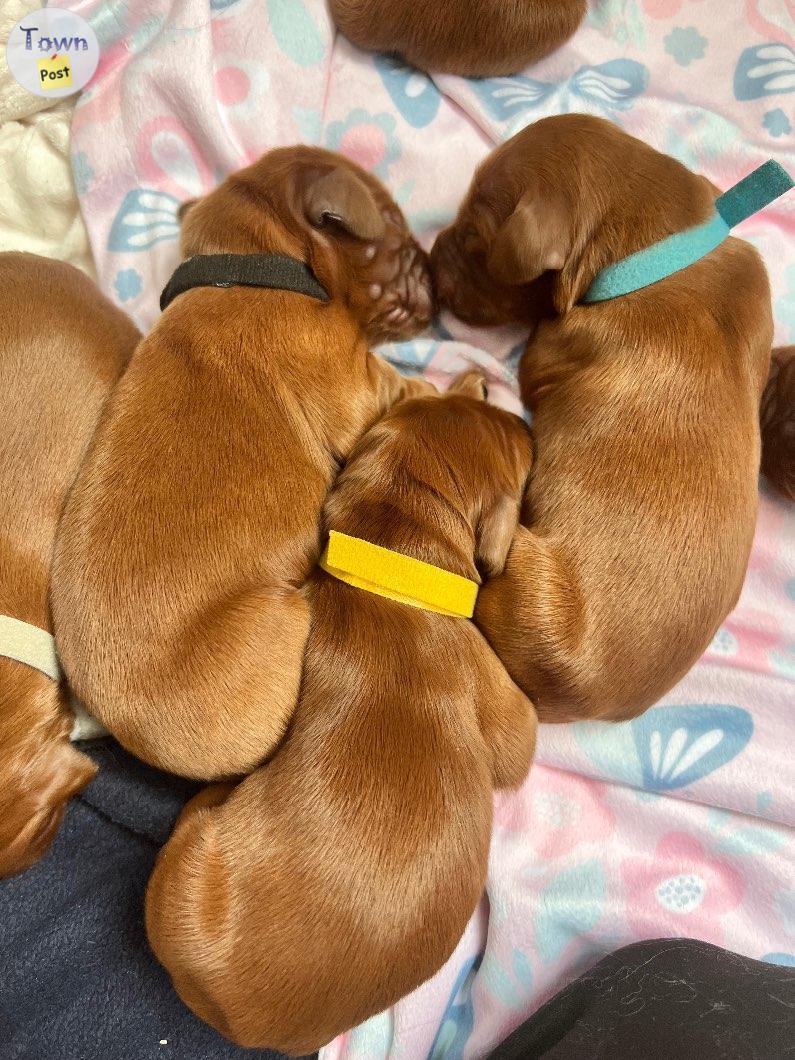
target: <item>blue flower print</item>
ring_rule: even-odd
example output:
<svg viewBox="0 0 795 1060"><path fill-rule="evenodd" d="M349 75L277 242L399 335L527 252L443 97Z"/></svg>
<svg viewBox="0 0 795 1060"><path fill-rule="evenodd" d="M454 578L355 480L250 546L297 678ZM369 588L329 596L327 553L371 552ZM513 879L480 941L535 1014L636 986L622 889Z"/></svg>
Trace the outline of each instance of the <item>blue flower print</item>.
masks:
<svg viewBox="0 0 795 1060"><path fill-rule="evenodd" d="M470 85L491 116L501 122L518 119L524 122L523 115L528 109L539 109L553 100L556 112L564 113L568 111L606 112L629 109L646 88L649 81L649 70L642 64L630 59L618 59L594 66L582 66L569 78L558 83L535 80L524 75L470 81Z"/></svg>
<svg viewBox="0 0 795 1060"><path fill-rule="evenodd" d="M617 725L608 725L602 722L580 722L572 727L574 739L603 776L652 792L665 792L681 788L697 781L726 764L742 752L753 734L753 720L746 710L730 704L697 704L693 705L668 705L654 708L633 722Z"/></svg>
<svg viewBox="0 0 795 1060"><path fill-rule="evenodd" d="M467 961L461 969L454 985L452 992L429 1054L428 1060L459 1060L464 1054L464 1048L472 1032L474 1024L474 1013L471 995L474 981L481 963L481 957L477 956Z"/></svg>
<svg viewBox="0 0 795 1060"><path fill-rule="evenodd" d="M326 53L326 45L313 15L307 7L299 0L267 0L268 25L282 52L295 63L304 68L315 66L323 59ZM216 0L217 6L231 6L224 0Z"/></svg>
<svg viewBox="0 0 795 1060"><path fill-rule="evenodd" d="M771 95L795 92L795 49L784 43L771 42L745 49L740 55L734 77L734 91L736 99L740 101L755 100Z"/></svg>
<svg viewBox="0 0 795 1060"><path fill-rule="evenodd" d="M180 202L172 195L146 188L135 188L126 194L113 221L108 238L108 249L115 252L146 251L159 241L177 239L180 230L177 212Z"/></svg>
<svg viewBox="0 0 795 1060"><path fill-rule="evenodd" d="M128 268L119 271L116 275L113 285L118 297L119 301L125 302L135 298L142 291L142 278L135 268Z"/></svg>
<svg viewBox="0 0 795 1060"><path fill-rule="evenodd" d="M424 128L436 117L441 101L441 94L432 81L424 74L388 56L375 55L374 62L384 85L404 119L415 128Z"/></svg>
<svg viewBox="0 0 795 1060"><path fill-rule="evenodd" d="M777 108L769 111L764 115L763 126L767 129L771 136L776 137L784 136L792 132L792 126L785 112L781 108Z"/></svg>
<svg viewBox="0 0 795 1060"><path fill-rule="evenodd" d="M681 28L676 26L664 39L666 52L673 57L678 64L685 67L695 60L704 57L707 41L694 27Z"/></svg>

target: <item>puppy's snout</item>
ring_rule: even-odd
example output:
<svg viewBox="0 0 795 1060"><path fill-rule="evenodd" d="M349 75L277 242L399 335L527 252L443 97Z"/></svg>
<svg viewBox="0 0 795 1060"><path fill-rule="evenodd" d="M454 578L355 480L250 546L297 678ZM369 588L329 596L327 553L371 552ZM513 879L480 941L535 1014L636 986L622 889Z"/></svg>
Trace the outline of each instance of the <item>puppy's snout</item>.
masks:
<svg viewBox="0 0 795 1060"><path fill-rule="evenodd" d="M450 273L445 270L441 270L437 274L436 284L437 288L437 293L440 303L447 305L451 303L455 294L455 283Z"/></svg>
<svg viewBox="0 0 795 1060"><path fill-rule="evenodd" d="M460 285L459 270L457 266L454 241L449 230L440 234L431 250L430 265L439 304L455 310L455 306Z"/></svg>
<svg viewBox="0 0 795 1060"><path fill-rule="evenodd" d="M408 302L418 323L424 326L430 321L435 309L435 299L428 255L418 247L416 257L408 276Z"/></svg>

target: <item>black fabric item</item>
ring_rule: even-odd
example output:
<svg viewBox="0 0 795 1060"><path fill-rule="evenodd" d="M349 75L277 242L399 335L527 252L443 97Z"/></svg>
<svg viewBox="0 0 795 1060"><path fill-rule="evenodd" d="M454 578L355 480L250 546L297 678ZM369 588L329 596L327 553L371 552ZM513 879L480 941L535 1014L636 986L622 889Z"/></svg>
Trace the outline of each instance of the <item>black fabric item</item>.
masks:
<svg viewBox="0 0 795 1060"><path fill-rule="evenodd" d="M219 254L215 255L196 255L189 258L177 268L161 294L160 307L162 311L179 295L193 288L205 286L220 287L244 286L283 290L309 296L326 302L330 300L328 294L306 264L291 257L277 254Z"/></svg>
<svg viewBox="0 0 795 1060"><path fill-rule="evenodd" d="M101 765L97 779L71 804L51 850L38 864L19 876L0 882L0 1060L278 1060L275 1052L237 1048L193 1016L176 995L164 970L157 964L147 945L143 924L143 897L158 847L167 839L182 805L198 788L189 782L156 772L125 753L110 739L80 745Z"/></svg>
<svg viewBox="0 0 795 1060"><path fill-rule="evenodd" d="M639 942L616 951L551 999L491 1054L489 1060L780 1060L795 1056L795 968L779 966L745 958L709 944L685 939L664 939Z"/></svg>

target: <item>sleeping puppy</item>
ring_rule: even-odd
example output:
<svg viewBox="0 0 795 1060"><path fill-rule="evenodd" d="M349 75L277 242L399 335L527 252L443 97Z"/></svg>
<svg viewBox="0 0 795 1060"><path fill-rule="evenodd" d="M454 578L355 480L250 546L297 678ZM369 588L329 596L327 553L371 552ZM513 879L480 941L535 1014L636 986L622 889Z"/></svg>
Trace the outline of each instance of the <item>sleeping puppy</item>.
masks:
<svg viewBox="0 0 795 1060"><path fill-rule="evenodd" d="M441 300L472 324L523 321L535 327L520 365L520 393L532 414L537 456L517 535L504 572L481 592L475 618L518 685L534 699L542 721L632 718L660 699L696 662L740 593L754 531L760 456L759 405L770 358L772 327L769 282L758 253L745 242L731 237L704 259L640 291L594 304L578 304L601 269L671 234L704 222L714 211L715 190L708 181L599 118L571 114L538 121L504 144L480 167L453 226L440 236L431 254Z"/></svg>
<svg viewBox="0 0 795 1060"><path fill-rule="evenodd" d="M86 706L133 754L164 770L194 778L214 779L249 772L273 750L285 731L297 695L310 611L301 587L318 560L319 518L329 487L356 440L396 399L429 385L409 382L368 350L368 340L411 334L426 325L432 309L426 260L394 202L376 179L340 156L315 148L297 147L272 151L186 210L181 243L184 255L277 253L307 264L330 298L246 285L193 287L173 299L140 347L105 413L62 520L55 560L53 610L61 657L70 683Z"/></svg>
<svg viewBox="0 0 795 1060"><path fill-rule="evenodd" d="M349 585L318 569L310 582L312 621L300 698L287 741L270 762L240 784L209 787L187 806L158 861L147 893L146 918L149 941L185 1003L220 1032L239 1044L305 1054L395 1002L436 972L455 947L484 887L491 827L493 788L518 786L530 768L537 722L532 705L514 685L473 622L420 609ZM412 399L396 407L357 445L326 504L327 527L442 567L477 583L500 572L517 523L520 499L531 464L530 434L519 418L483 403L483 376L468 372L447 396Z"/></svg>
<svg viewBox="0 0 795 1060"><path fill-rule="evenodd" d="M51 560L58 518L105 400L140 336L132 323L101 294L89 278L66 263L21 253L0 253L0 494L3 503L0 519L0 741L0 877L22 871L43 854L55 834L69 798L83 788L96 773L92 761L68 742L74 719L64 685L38 668L4 656L19 621L50 634L49 584Z"/></svg>
<svg viewBox="0 0 795 1060"><path fill-rule="evenodd" d="M513 74L555 50L571 37L585 16L588 0L460 0L446 0L442 4L417 3L412 0L328 0L331 14L340 30L355 44L364 49L399 55L410 64L427 71L477 77Z"/></svg>
<svg viewBox="0 0 795 1060"><path fill-rule="evenodd" d="M785 499L795 502L795 345L777 349L773 351L770 375L763 397L761 415L762 437L762 470L770 485Z"/></svg>

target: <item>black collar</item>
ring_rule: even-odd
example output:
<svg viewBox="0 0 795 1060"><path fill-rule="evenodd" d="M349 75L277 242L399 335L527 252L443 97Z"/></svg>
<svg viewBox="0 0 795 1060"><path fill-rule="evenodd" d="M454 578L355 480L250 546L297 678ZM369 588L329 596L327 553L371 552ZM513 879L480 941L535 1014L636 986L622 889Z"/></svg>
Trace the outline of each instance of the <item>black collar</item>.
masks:
<svg viewBox="0 0 795 1060"><path fill-rule="evenodd" d="M218 287L247 286L282 290L303 294L326 302L331 299L306 264L291 257L277 254L218 254L214 255L196 255L189 258L177 268L161 294L160 307L163 311L177 296L195 287L208 286Z"/></svg>

